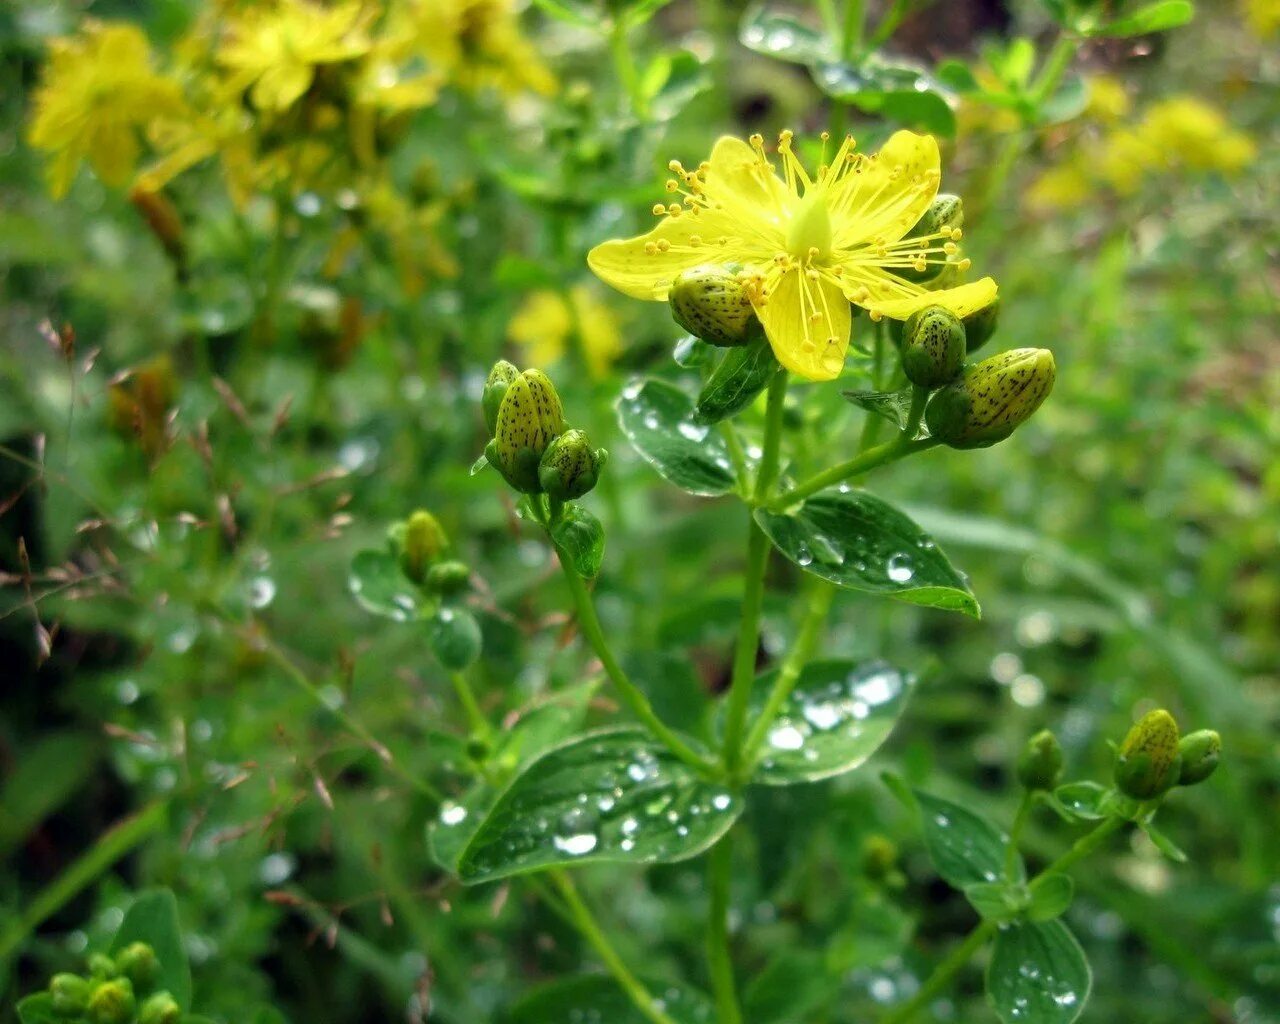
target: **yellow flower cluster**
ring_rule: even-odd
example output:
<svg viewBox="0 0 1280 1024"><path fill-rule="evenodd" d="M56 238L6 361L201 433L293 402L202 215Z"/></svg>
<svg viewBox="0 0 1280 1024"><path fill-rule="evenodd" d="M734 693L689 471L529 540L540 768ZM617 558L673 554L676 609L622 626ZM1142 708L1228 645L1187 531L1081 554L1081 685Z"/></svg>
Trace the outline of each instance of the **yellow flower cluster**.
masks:
<svg viewBox="0 0 1280 1024"><path fill-rule="evenodd" d="M1244 0L1245 18L1255 36L1261 40L1266 40L1280 33L1280 0Z"/></svg>
<svg viewBox="0 0 1280 1024"><path fill-rule="evenodd" d="M511 341L521 347L526 362L541 366L548 366L565 357L571 339L576 335L587 370L594 379L603 378L624 347L621 330L616 314L586 284L578 284L564 294L549 289L530 293L509 323L507 333Z"/></svg>

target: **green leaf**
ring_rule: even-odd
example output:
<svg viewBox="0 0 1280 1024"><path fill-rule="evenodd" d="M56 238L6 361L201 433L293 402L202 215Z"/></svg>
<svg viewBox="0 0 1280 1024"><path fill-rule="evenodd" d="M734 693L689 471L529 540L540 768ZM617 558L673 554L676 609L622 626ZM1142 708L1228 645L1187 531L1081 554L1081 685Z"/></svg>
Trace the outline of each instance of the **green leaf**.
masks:
<svg viewBox="0 0 1280 1024"><path fill-rule="evenodd" d="M739 38L744 46L756 52L779 60L808 65L831 59L835 55L832 43L823 32L803 23L791 14L779 11L766 4L757 4L748 10L740 23Z"/></svg>
<svg viewBox="0 0 1280 1024"><path fill-rule="evenodd" d="M39 992L26 997L17 1004L16 1009L21 1024L67 1024L67 1018L56 1013L53 1008L51 995L47 992Z"/></svg>
<svg viewBox="0 0 1280 1024"><path fill-rule="evenodd" d="M987 996L1004 1024L1071 1024L1082 1012L1091 987L1091 972L1080 945L1068 929L1058 921L1011 923L997 933L986 977Z"/></svg>
<svg viewBox="0 0 1280 1024"><path fill-rule="evenodd" d="M1138 9L1128 16L1113 20L1091 29L1085 33L1092 36L1127 37L1164 31L1182 26L1191 21L1195 13L1194 5L1188 0L1157 0Z"/></svg>
<svg viewBox="0 0 1280 1024"><path fill-rule="evenodd" d="M469 475L474 476L488 468L490 465L487 454L483 453L473 462L470 468Z"/></svg>
<svg viewBox="0 0 1280 1024"><path fill-rule="evenodd" d="M467 609L454 605L445 605L438 610L429 623L429 639L434 655L447 670L460 671L477 661L482 649L482 633L478 622Z"/></svg>
<svg viewBox="0 0 1280 1024"><path fill-rule="evenodd" d="M935 76L941 85L956 93L963 94L980 91L980 86L972 71L965 62L955 59L949 59L941 62L935 70Z"/></svg>
<svg viewBox="0 0 1280 1024"><path fill-rule="evenodd" d="M595 28L600 26L600 15L591 4L577 0L532 0L533 5L554 19L585 28Z"/></svg>
<svg viewBox="0 0 1280 1024"><path fill-rule="evenodd" d="M913 394L913 387L909 385L899 390L890 392L862 390L850 390L842 392L842 396L850 402L887 420L900 430L907 425Z"/></svg>
<svg viewBox="0 0 1280 1024"><path fill-rule="evenodd" d="M602 565L605 541L603 526L593 514L577 504L568 504L564 508L561 518L552 527L551 536L558 547L568 558L574 570L584 579L591 579L598 575Z"/></svg>
<svg viewBox="0 0 1280 1024"><path fill-rule="evenodd" d="M499 798L459 858L459 875L465 883L473 884L559 865L606 862L645 864L680 861L703 852L723 835L741 812L741 801L724 787L705 780L640 729L627 729L596 732L572 740L530 763Z"/></svg>
<svg viewBox="0 0 1280 1024"><path fill-rule="evenodd" d="M997 46L990 47L986 52L991 68L1003 82L1019 91L1028 84L1035 65L1036 49L1033 41L1025 37L1019 37L1009 41L1008 45L1002 49Z"/></svg>
<svg viewBox="0 0 1280 1024"><path fill-rule="evenodd" d="M813 67L811 73L819 89L836 100L853 106L866 113L878 115L899 123L947 136L955 135L955 115L947 101L938 90L939 84L922 68L906 64L885 62L872 58L859 65L837 62L825 62Z"/></svg>
<svg viewBox="0 0 1280 1024"><path fill-rule="evenodd" d="M628 26L633 28L642 25L652 18L658 11L670 4L674 0L636 0L628 9L625 15L625 19Z"/></svg>
<svg viewBox="0 0 1280 1024"><path fill-rule="evenodd" d="M404 575L395 555L388 551L368 549L358 552L353 558L348 580L349 590L363 609L371 613L397 621L404 622L419 618L423 615L424 603L422 594Z"/></svg>
<svg viewBox="0 0 1280 1024"><path fill-rule="evenodd" d="M1003 876L1007 837L985 818L961 806L916 789L915 796L919 804L926 848L939 875L953 887L962 890L975 883L994 882ZM1016 859L1017 881L1023 880L1025 872L1020 856Z"/></svg>
<svg viewBox="0 0 1280 1024"><path fill-rule="evenodd" d="M729 349L703 388L695 405L694 422L700 424L713 424L732 416L748 407L767 385L779 368L768 340L761 337L750 344Z"/></svg>
<svg viewBox="0 0 1280 1024"><path fill-rule="evenodd" d="M756 510L755 520L782 554L806 571L848 589L888 595L910 603L980 616L979 607L967 584L928 535L903 513L870 493L854 490L830 489L808 498L797 510L777 514L763 508Z"/></svg>
<svg viewBox="0 0 1280 1024"><path fill-rule="evenodd" d="M1066 77L1053 94L1044 102L1039 111L1039 122L1048 125L1063 123L1075 119L1084 111L1088 103L1088 88L1082 76L1072 74Z"/></svg>
<svg viewBox="0 0 1280 1024"><path fill-rule="evenodd" d="M973 883L964 887L964 894L970 903L983 919L1001 922L1013 920L1026 908L1029 902L1029 896L1025 886L998 881Z"/></svg>
<svg viewBox="0 0 1280 1024"><path fill-rule="evenodd" d="M1077 820L1083 821L1096 820L1109 816L1107 805L1111 791L1096 782L1088 781L1080 781L1062 785L1055 790L1053 796L1062 809Z"/></svg>
<svg viewBox="0 0 1280 1024"><path fill-rule="evenodd" d="M110 951L113 955L134 942L144 942L152 947L159 963L159 970L155 985L155 991L167 990L182 1009L189 1009L191 998L191 975L179 924L177 904L172 892L166 889L145 891L137 896L127 912L111 944Z"/></svg>
<svg viewBox="0 0 1280 1024"><path fill-rule="evenodd" d="M1045 921L1059 917L1070 907L1074 893L1074 883L1068 875L1058 872L1054 872L1039 877L1031 891L1031 899L1027 909L1027 917L1033 921Z"/></svg>
<svg viewBox="0 0 1280 1024"><path fill-rule="evenodd" d="M637 1008L612 978L602 975L587 975L560 979L540 986L520 1000L508 1013L505 1024L583 1024L594 1021L603 1024L648 1024L648 1019ZM661 1000L663 1012L677 1024L713 1024L715 1018L714 1007L706 996L694 990L660 981L642 980L655 999Z"/></svg>
<svg viewBox="0 0 1280 1024"><path fill-rule="evenodd" d="M1173 840L1155 826L1152 822L1139 820L1137 823L1161 853L1176 863L1182 864L1188 861L1188 855L1176 845Z"/></svg>
<svg viewBox="0 0 1280 1024"><path fill-rule="evenodd" d="M858 768L886 740L906 706L914 680L911 676L881 661L860 665L848 660L826 660L808 664L768 732L752 781L770 785L786 785L831 777ZM753 713L762 711L778 673L771 672L759 677L752 692Z"/></svg>
<svg viewBox="0 0 1280 1024"><path fill-rule="evenodd" d="M11 771L0 788L0 858L7 856L51 813L72 796L98 767L98 743L94 737L68 730L49 733L19 749Z"/></svg>
<svg viewBox="0 0 1280 1024"><path fill-rule="evenodd" d="M704 62L688 51L677 51L673 53L663 53L654 59L646 71L643 88L649 98L648 113L657 122L669 121L681 113L690 102L711 87L711 77Z"/></svg>
<svg viewBox="0 0 1280 1024"><path fill-rule="evenodd" d="M694 369L712 365L716 362L720 349L692 335L685 335L676 342L673 349L673 358L677 365L683 368Z"/></svg>
<svg viewBox="0 0 1280 1024"><path fill-rule="evenodd" d="M840 975L825 969L824 956L816 952L781 946L746 986L743 993L743 1018L753 1024L786 1024L817 1019L821 1016L816 1011L837 993L842 983Z"/></svg>
<svg viewBox="0 0 1280 1024"><path fill-rule="evenodd" d="M686 393L668 382L651 379L629 383L617 402L618 419L622 430L642 457L668 481L690 493L707 496L721 495L731 490L735 482L728 450L724 440L707 425L694 422L693 402Z"/></svg>

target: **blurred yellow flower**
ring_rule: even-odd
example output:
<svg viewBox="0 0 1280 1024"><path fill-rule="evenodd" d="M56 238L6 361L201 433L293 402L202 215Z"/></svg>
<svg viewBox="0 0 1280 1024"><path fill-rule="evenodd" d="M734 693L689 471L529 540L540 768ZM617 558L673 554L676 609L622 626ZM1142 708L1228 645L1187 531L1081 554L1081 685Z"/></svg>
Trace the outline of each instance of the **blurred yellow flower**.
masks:
<svg viewBox="0 0 1280 1024"><path fill-rule="evenodd" d="M230 20L227 37L217 51L217 62L232 72L231 83L236 92L251 87L251 100L258 110L280 112L288 109L309 90L320 67L352 60L367 52L371 44L365 30L371 13L357 0L326 7L303 0L278 0L267 5L247 8Z"/></svg>
<svg viewBox="0 0 1280 1024"><path fill-rule="evenodd" d="M1245 14L1247 22L1257 37L1265 40L1280 32L1280 0L1245 0Z"/></svg>
<svg viewBox="0 0 1280 1024"><path fill-rule="evenodd" d="M511 319L507 331L509 339L523 349L525 362L545 367L565 357L572 334L577 331L588 372L595 378L603 378L624 347L619 321L611 308L597 297L587 284L578 284L569 290L567 297L557 291L541 290L530 294Z"/></svg>
<svg viewBox="0 0 1280 1024"><path fill-rule="evenodd" d="M183 100L177 83L152 71L150 49L145 35L133 25L88 21L79 36L55 39L50 46L50 57L35 97L35 106L28 137L31 145L53 155L47 172L50 190L56 198L66 193L82 160L87 158L97 174L108 186L126 185L140 156L138 131L158 116L182 114Z"/></svg>
<svg viewBox="0 0 1280 1024"><path fill-rule="evenodd" d="M1087 103L1084 113L1084 117L1103 123L1112 123L1118 121L1129 114L1131 107L1131 101L1123 82L1114 76L1105 74L1097 74L1087 79Z"/></svg>
<svg viewBox="0 0 1280 1024"><path fill-rule="evenodd" d="M1148 110L1139 130L1145 140L1163 155L1166 162L1173 165L1181 164L1194 170L1213 170L1229 173L1239 172L1256 158L1256 145L1248 135L1233 128L1220 111L1195 96L1176 96L1156 103Z"/></svg>
<svg viewBox="0 0 1280 1024"><path fill-rule="evenodd" d="M491 87L506 93L514 93L527 89L547 96L555 90L556 80L529 41L521 34L512 0L412 0L421 44L428 57L460 87L473 91Z"/></svg>

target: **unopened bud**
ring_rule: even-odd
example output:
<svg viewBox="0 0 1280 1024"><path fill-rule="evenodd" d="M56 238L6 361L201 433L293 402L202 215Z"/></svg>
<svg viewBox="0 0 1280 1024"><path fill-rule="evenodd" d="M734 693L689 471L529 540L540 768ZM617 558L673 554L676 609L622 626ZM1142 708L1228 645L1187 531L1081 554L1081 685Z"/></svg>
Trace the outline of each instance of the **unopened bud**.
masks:
<svg viewBox="0 0 1280 1024"><path fill-rule="evenodd" d="M181 1017L181 1009L171 994L166 991L160 991L151 996L143 1002L138 1015L138 1024L177 1024Z"/></svg>
<svg viewBox="0 0 1280 1024"><path fill-rule="evenodd" d="M91 975L97 979L111 979L119 976L119 971L115 962L112 958L101 953L94 953L89 956L88 965Z"/></svg>
<svg viewBox="0 0 1280 1024"><path fill-rule="evenodd" d="M926 422L932 435L951 447L963 449L987 447L1007 438L1038 409L1053 387L1056 371L1052 353L1044 349L1024 348L999 354L967 368L959 378L936 393L926 409Z"/></svg>
<svg viewBox="0 0 1280 1024"><path fill-rule="evenodd" d="M585 432L574 428L559 436L547 447L539 466L539 480L544 491L555 499L570 500L583 496L596 486L601 470L607 460L607 452L603 449L593 449Z"/></svg>
<svg viewBox="0 0 1280 1024"><path fill-rule="evenodd" d="M482 393L482 407L488 432L492 436L496 429L498 414L502 401L511 382L519 376L519 371L513 364L505 360L500 360L491 368Z"/></svg>
<svg viewBox="0 0 1280 1024"><path fill-rule="evenodd" d="M159 972L159 963L153 948L148 944L140 941L132 943L115 955L116 963L122 975L128 978L136 989L146 989L153 983Z"/></svg>
<svg viewBox="0 0 1280 1024"><path fill-rule="evenodd" d="M1062 775L1064 758L1060 744L1051 731L1044 730L1029 738L1017 761L1016 772L1020 785L1029 790L1051 790L1057 785Z"/></svg>
<svg viewBox="0 0 1280 1024"><path fill-rule="evenodd" d="M84 978L71 973L58 973L50 980L49 989L54 1013L64 1017L77 1017L83 1014L88 1005L90 993L90 983Z"/></svg>
<svg viewBox="0 0 1280 1024"><path fill-rule="evenodd" d="M396 530L392 541L399 540L401 568L407 578L418 584L422 584L431 565L448 546L448 537L438 521L430 512L423 510L414 511L403 525L402 531Z"/></svg>
<svg viewBox="0 0 1280 1024"><path fill-rule="evenodd" d="M1178 784L1184 786L1194 785L1207 779L1216 769L1220 760L1221 746L1221 737L1215 730L1197 730L1182 738L1179 744L1179 752L1182 758Z"/></svg>
<svg viewBox="0 0 1280 1024"><path fill-rule="evenodd" d="M540 493L539 464L545 451L555 437L564 432L564 422L561 401L551 381L540 370L532 369L523 372L508 384L498 413L492 450L498 470L513 487L525 493Z"/></svg>
<svg viewBox="0 0 1280 1024"><path fill-rule="evenodd" d="M867 876L875 880L882 880L895 870L898 858L898 849L895 843L887 837L877 833L867 837L863 844L861 857L863 870Z"/></svg>
<svg viewBox="0 0 1280 1024"><path fill-rule="evenodd" d="M997 297L988 305L964 318L963 322L966 334L967 353L973 353L983 346L994 335L998 322L1000 305L1000 301Z"/></svg>
<svg viewBox="0 0 1280 1024"><path fill-rule="evenodd" d="M938 194L927 211L904 237L929 239L928 248L939 248L942 240L937 237L963 225L963 211L962 200L957 196L950 194ZM937 278L944 269L953 265L952 260L935 258L928 261L922 266L899 267L892 270L895 275L916 282L929 281ZM903 254L910 258L911 252L908 248Z"/></svg>
<svg viewBox="0 0 1280 1024"><path fill-rule="evenodd" d="M727 267L716 265L705 265L685 270L677 276L669 292L669 302L674 320L691 334L713 345L731 347L745 344L757 336L762 329L751 304L745 283L737 272Z"/></svg>
<svg viewBox="0 0 1280 1024"><path fill-rule="evenodd" d="M932 306L913 313L906 321L903 330L901 359L904 373L909 381L923 388L934 389L951 382L959 373L963 365L966 352L966 340L965 329L960 319L944 307Z"/></svg>
<svg viewBox="0 0 1280 1024"><path fill-rule="evenodd" d="M101 983L91 994L88 1005L88 1017L92 1024L131 1024L135 1013L136 1001L131 982L126 978L121 977Z"/></svg>
<svg viewBox="0 0 1280 1024"><path fill-rule="evenodd" d="M1121 746L1115 769L1115 780L1118 788L1125 794L1139 800L1153 799L1163 794L1178 781L1181 767L1178 727L1173 717L1166 710L1155 710L1146 714L1130 729Z"/></svg>
<svg viewBox="0 0 1280 1024"><path fill-rule="evenodd" d="M447 560L431 566L427 573L425 586L430 592L446 597L457 595L466 589L470 580L470 567L459 560Z"/></svg>

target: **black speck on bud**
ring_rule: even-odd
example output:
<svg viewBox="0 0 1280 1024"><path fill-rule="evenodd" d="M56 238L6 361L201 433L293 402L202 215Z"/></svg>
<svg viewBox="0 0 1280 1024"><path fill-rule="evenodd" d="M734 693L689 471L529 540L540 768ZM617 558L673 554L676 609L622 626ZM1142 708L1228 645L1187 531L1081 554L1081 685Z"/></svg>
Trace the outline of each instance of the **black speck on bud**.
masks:
<svg viewBox="0 0 1280 1024"><path fill-rule="evenodd" d="M482 392L482 407L488 433L492 436L496 429L498 414L503 399L510 384L519 374L518 368L506 360L498 360L491 369Z"/></svg>
<svg viewBox="0 0 1280 1024"><path fill-rule="evenodd" d="M64 1017L77 1017L83 1014L88 1005L90 993L90 983L84 978L71 973L58 973L50 981L49 987L54 1013Z"/></svg>
<svg viewBox="0 0 1280 1024"><path fill-rule="evenodd" d="M982 309L972 313L963 319L966 335L967 349L968 353L973 353L982 347L994 334L998 324L1000 301L998 297Z"/></svg>
<svg viewBox="0 0 1280 1024"><path fill-rule="evenodd" d="M593 449L587 436L582 430L573 429L557 437L546 449L539 466L539 480L544 491L553 498L568 500L579 498L595 487L601 471L607 460L607 452L603 449Z"/></svg>
<svg viewBox="0 0 1280 1024"><path fill-rule="evenodd" d="M904 323L901 354L903 370L908 380L920 387L935 389L952 381L962 369L966 352L966 332L961 320L942 306L931 306L913 313Z"/></svg>
<svg viewBox="0 0 1280 1024"><path fill-rule="evenodd" d="M136 1001L131 982L127 978L121 977L102 982L91 994L88 1005L88 1017L92 1024L132 1024L136 1007Z"/></svg>
<svg viewBox="0 0 1280 1024"><path fill-rule="evenodd" d="M1007 438L1038 409L1052 389L1057 374L1053 354L1045 349L1023 348L1002 353L966 368L960 377L937 392L930 401L925 414L926 422L932 435L951 447L962 449L987 447Z"/></svg>
<svg viewBox="0 0 1280 1024"><path fill-rule="evenodd" d="M723 347L732 347L746 344L758 336L762 329L750 301L745 281L733 268L716 265L704 265L685 270L676 277L669 292L669 303L674 320L691 334L710 344Z"/></svg>
<svg viewBox="0 0 1280 1024"><path fill-rule="evenodd" d="M1020 785L1029 790L1050 790L1057 786L1063 771L1064 756L1059 742L1050 730L1044 730L1029 738L1017 761L1016 772Z"/></svg>
<svg viewBox="0 0 1280 1024"><path fill-rule="evenodd" d="M149 944L142 942L135 942L127 946L116 955L116 963L122 975L128 978L137 990L146 990L152 985L159 973L159 963L153 948Z"/></svg>
<svg viewBox="0 0 1280 1024"><path fill-rule="evenodd" d="M447 560L432 566L427 572L426 581L426 589L443 597L452 597L466 590L470 579L470 569L468 565L458 560Z"/></svg>
<svg viewBox="0 0 1280 1024"><path fill-rule="evenodd" d="M1130 729L1121 746L1115 769L1115 782L1123 794L1139 800L1149 800L1161 796L1180 780L1181 756L1179 750L1179 731L1175 720L1167 710L1155 710L1146 714Z"/></svg>
<svg viewBox="0 0 1280 1024"><path fill-rule="evenodd" d="M177 1024L181 1017L181 1010L173 996L168 991L160 991L151 996L142 1004L138 1017L138 1024Z"/></svg>
<svg viewBox="0 0 1280 1024"><path fill-rule="evenodd" d="M1184 786L1194 785L1204 781L1216 770L1220 759L1221 749L1221 738L1217 731L1205 729L1196 731L1182 738L1179 744L1179 750L1182 760L1178 784Z"/></svg>

